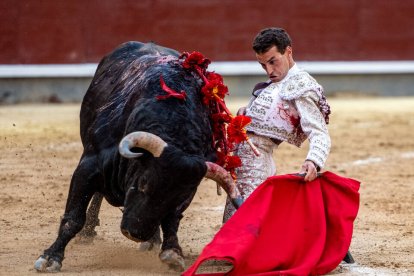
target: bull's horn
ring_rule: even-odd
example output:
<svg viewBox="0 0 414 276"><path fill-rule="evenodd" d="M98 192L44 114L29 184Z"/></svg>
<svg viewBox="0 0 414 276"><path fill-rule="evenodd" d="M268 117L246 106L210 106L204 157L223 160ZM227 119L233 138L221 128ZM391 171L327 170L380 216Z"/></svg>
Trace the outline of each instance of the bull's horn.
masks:
<svg viewBox="0 0 414 276"><path fill-rule="evenodd" d="M230 198L234 206L237 208L241 205L242 201L243 201L240 193L236 186L234 181L229 172L227 172L224 168L217 164L210 162L205 162L207 166L207 171L205 175L205 177L213 180L217 182L226 192Z"/></svg>
<svg viewBox="0 0 414 276"><path fill-rule="evenodd" d="M128 158L134 158L138 157L142 155L142 153L135 153L131 151L131 148L142 148L152 153L154 157L159 157L162 153L164 149L168 144L158 136L148 132L136 131L138 132L133 132L125 136L121 141L119 145L119 152L123 157Z"/></svg>

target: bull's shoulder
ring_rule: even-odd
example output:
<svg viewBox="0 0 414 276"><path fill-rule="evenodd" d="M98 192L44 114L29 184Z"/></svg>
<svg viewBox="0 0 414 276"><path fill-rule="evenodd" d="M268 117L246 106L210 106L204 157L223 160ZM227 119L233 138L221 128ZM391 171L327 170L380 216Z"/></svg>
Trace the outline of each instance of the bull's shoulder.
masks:
<svg viewBox="0 0 414 276"><path fill-rule="evenodd" d="M103 57L99 63L95 75L95 77L100 75L109 69L113 72L119 69L123 70L127 65L143 56L166 56L168 55L178 57L179 53L175 50L152 43L153 42L144 43L136 41L129 41L121 44L112 51Z"/></svg>
<svg viewBox="0 0 414 276"><path fill-rule="evenodd" d="M143 44L139 52L143 54L163 55L170 55L178 57L179 56L179 52L176 51L176 50L159 45L152 42L151 42Z"/></svg>
<svg viewBox="0 0 414 276"><path fill-rule="evenodd" d="M138 58L145 55L170 55L178 57L179 53L175 50L165 47L156 44L152 42L144 43L136 41L130 41L121 44L117 47L110 53L106 55L104 59L120 59L118 58L124 59L130 57L134 58Z"/></svg>

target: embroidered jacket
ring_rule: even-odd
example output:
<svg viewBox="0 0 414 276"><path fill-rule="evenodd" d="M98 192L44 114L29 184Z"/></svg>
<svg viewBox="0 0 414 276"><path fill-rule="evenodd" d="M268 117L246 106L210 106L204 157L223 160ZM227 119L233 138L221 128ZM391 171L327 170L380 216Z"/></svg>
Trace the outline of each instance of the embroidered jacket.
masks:
<svg viewBox="0 0 414 276"><path fill-rule="evenodd" d="M289 71L287 76L281 81L277 83L268 82L257 85L252 98L246 110L246 115L252 118L252 122L246 129L257 134L287 142L300 147L307 137L309 140L309 150L306 159L314 162L319 167L323 169L330 150L331 142L327 127L328 117L330 110L323 93L323 89L317 82L317 81L306 72L294 65Z"/></svg>

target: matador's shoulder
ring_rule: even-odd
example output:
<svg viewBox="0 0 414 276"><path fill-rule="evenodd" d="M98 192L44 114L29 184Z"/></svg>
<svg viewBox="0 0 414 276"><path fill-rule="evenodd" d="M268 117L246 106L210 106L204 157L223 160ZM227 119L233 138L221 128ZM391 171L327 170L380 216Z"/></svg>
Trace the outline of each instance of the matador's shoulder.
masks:
<svg viewBox="0 0 414 276"><path fill-rule="evenodd" d="M300 98L305 92L310 91L315 91L319 96L323 91L323 87L308 73L304 71L301 71L296 74L292 76L285 82L281 88L280 93L280 97L285 100L292 100Z"/></svg>

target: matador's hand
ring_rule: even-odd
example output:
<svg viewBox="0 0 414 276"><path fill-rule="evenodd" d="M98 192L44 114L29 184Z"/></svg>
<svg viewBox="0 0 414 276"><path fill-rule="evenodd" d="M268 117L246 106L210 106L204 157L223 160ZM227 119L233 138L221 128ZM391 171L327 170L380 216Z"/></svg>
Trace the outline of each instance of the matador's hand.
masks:
<svg viewBox="0 0 414 276"><path fill-rule="evenodd" d="M313 162L309 160L305 160L301 168L300 174L305 174L304 180L307 181L313 181L317 176L317 170L316 166Z"/></svg>

